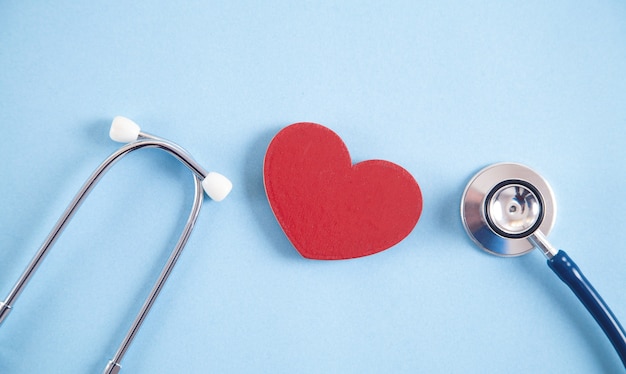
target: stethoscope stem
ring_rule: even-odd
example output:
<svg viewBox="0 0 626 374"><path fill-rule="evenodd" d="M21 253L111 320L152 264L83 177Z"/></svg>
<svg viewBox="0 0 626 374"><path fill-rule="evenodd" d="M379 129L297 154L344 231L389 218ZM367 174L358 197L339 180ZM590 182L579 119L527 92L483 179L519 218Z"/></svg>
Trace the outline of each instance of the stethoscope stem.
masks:
<svg viewBox="0 0 626 374"><path fill-rule="evenodd" d="M535 245L535 247L539 248L548 260L552 258L557 255L558 251L555 247L551 245L544 234L540 230L536 230L532 235L530 235L528 239Z"/></svg>
<svg viewBox="0 0 626 374"><path fill-rule="evenodd" d="M547 260L548 265L559 277L574 293L586 308L600 326L614 347L620 358L626 368L626 334L623 328L611 310L602 298L580 270L573 260L563 250L559 250L556 255Z"/></svg>

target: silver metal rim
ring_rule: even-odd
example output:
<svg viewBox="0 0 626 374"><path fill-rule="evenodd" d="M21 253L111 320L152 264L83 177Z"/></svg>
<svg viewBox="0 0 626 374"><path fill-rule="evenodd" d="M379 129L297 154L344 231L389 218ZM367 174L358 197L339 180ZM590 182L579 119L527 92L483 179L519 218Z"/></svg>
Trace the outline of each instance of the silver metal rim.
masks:
<svg viewBox="0 0 626 374"><path fill-rule="evenodd" d="M536 189L542 199L543 218L537 230L547 236L553 227L556 217L556 205L553 192L546 180L533 170L523 165L515 163L496 163L481 170L470 180L464 191L460 209L462 221L465 229L469 236L479 247L488 252L500 256L518 256L527 253L535 248L528 236L521 238L507 238L494 231L488 223L485 211L487 195L503 181L522 181L528 183Z"/></svg>

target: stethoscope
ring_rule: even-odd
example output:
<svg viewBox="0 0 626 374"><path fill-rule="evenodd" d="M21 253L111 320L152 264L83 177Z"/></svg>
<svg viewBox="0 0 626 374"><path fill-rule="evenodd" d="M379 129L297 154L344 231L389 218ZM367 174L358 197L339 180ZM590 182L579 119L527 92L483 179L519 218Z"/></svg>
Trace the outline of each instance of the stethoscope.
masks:
<svg viewBox="0 0 626 374"><path fill-rule="evenodd" d="M195 189L193 204L191 210L179 239L154 285L114 356L108 363L103 374L117 374L121 368L120 363L166 281L186 244L198 217L205 192L212 200L221 201L228 195L232 188L232 183L223 175L213 172L208 172L203 168L182 148L174 143L140 131L139 125L124 117L115 117L112 123L109 135L112 140L124 143L129 143L110 155L92 174L86 181L62 215L5 300L0 302L0 325L12 308L15 301L42 262L49 250L54 244L84 200L102 177L115 163L128 154L141 148L158 148L172 155L192 171Z"/></svg>
<svg viewBox="0 0 626 374"><path fill-rule="evenodd" d="M570 257L562 250L557 250L547 241L546 236L553 226L556 214L556 208L553 191L545 180L536 172L525 166L513 163L499 163L487 167L477 173L469 182L462 197L461 208L461 215L464 226L471 239L481 248L492 254L500 256L520 256L538 247L547 258L548 265L574 293L598 323L613 345L624 365L626 366L626 333L610 309Z"/></svg>
<svg viewBox="0 0 626 374"><path fill-rule="evenodd" d="M547 258L549 267L568 285L596 320L612 343L626 367L626 334L620 324L604 301L565 252L554 248L545 237L550 231L554 223L556 212L553 192L547 182L533 170L518 164L502 163L490 166L477 173L468 184L463 195L461 206L461 214L464 226L471 239L486 251L499 256L519 256L539 247ZM104 174L125 155L142 148L158 148L172 155L192 171L195 189L192 208L178 241L153 287L115 354L104 369L104 374L117 374L121 368L120 363L167 279L187 242L197 219L205 193L214 200L220 201L226 197L232 188L231 182L221 174L206 171L182 148L174 143L140 131L140 127L126 117L116 117L111 125L110 136L115 141L128 143L110 156L96 169L81 188L58 221L5 300L0 302L0 325L7 316L17 298L84 200Z"/></svg>

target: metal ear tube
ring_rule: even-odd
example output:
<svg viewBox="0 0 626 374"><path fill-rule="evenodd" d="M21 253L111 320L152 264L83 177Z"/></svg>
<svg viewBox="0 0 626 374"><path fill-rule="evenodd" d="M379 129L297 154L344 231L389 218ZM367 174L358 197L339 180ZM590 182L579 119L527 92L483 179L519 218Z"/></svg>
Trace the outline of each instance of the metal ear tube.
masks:
<svg viewBox="0 0 626 374"><path fill-rule="evenodd" d="M13 306L15 301L44 259L84 200L102 177L114 164L129 153L144 148L158 148L172 155L192 171L195 189L193 205L185 225L179 239L156 282L116 353L113 359L109 361L103 373L110 374L118 373L121 367L120 362L151 308L186 244L199 214L205 191L213 200L220 201L226 197L232 188L231 182L221 174L206 171L182 148L174 143L140 131L139 127L129 119L122 117L116 117L112 123L110 135L113 140L130 143L122 147L107 158L90 176L73 199L18 280L4 301L0 301L0 324L7 317Z"/></svg>

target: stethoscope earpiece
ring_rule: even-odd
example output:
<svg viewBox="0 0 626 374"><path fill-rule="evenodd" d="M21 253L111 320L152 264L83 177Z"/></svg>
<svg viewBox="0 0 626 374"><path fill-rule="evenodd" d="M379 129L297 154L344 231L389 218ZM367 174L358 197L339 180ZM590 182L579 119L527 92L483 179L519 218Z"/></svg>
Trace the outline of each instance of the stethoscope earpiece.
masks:
<svg viewBox="0 0 626 374"><path fill-rule="evenodd" d="M231 191L233 186L231 181L223 175L216 172L209 172L202 181L202 186L206 194L213 200L217 202L221 202L223 200L228 196Z"/></svg>
<svg viewBox="0 0 626 374"><path fill-rule="evenodd" d="M117 142L124 143L129 143L135 141L139 138L140 132L140 126L133 121L125 117L121 116L116 116L113 120L110 128L109 135L112 140Z"/></svg>

